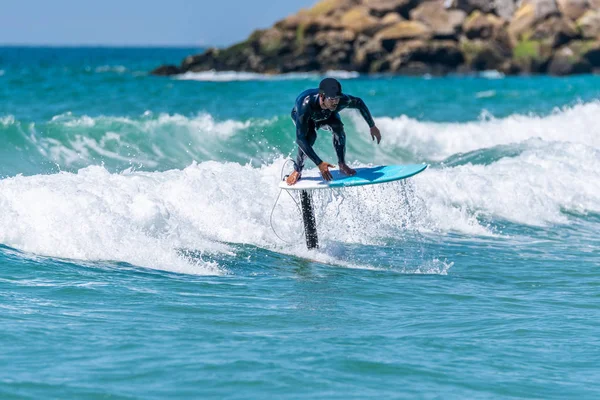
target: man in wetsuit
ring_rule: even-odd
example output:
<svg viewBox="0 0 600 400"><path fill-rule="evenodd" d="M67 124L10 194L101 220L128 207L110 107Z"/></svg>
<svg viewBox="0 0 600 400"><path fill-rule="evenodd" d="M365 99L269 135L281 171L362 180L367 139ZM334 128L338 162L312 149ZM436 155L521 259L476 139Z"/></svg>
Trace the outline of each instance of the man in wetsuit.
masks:
<svg viewBox="0 0 600 400"><path fill-rule="evenodd" d="M346 138L342 122L338 112L346 108L358 109L369 126L372 139L380 143L381 135L366 105L360 98L347 95L342 93L341 85L336 79L328 78L321 81L318 89L310 89L301 93L296 100L295 106L292 111L291 116L296 126L296 141L298 145L298 155L294 163L294 170L286 179L287 185L293 185L300 179L306 157L310 158L318 167L323 178L328 181L333 179L329 169L335 166L321 160L313 149L317 136L316 129L323 129L331 131L333 135L333 143L338 159L340 171L346 175L353 175L357 172L345 163L345 144Z"/></svg>

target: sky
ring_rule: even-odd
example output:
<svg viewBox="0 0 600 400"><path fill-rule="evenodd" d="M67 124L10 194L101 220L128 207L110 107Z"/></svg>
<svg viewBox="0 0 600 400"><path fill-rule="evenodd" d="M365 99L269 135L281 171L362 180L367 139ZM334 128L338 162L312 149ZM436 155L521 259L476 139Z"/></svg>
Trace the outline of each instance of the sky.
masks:
<svg viewBox="0 0 600 400"><path fill-rule="evenodd" d="M0 45L98 45L121 46L149 45L164 46L225 46L244 40L254 29L270 27L277 21L317 3L317 0L161 0L4 0L0 8Z"/></svg>

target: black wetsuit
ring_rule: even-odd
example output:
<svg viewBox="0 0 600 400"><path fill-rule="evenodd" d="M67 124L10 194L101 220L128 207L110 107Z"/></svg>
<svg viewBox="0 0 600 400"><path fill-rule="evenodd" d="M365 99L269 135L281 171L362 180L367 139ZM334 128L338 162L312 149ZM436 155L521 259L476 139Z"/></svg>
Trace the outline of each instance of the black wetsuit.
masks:
<svg viewBox="0 0 600 400"><path fill-rule="evenodd" d="M333 132L333 143L338 159L338 163L345 163L345 143L346 139L343 125L338 112L346 108L358 109L369 126L370 127L376 126L366 105L360 98L342 94L335 112L321 108L319 100L319 89L310 89L301 93L296 100L295 106L292 111L291 116L296 126L296 140L299 147L298 151L298 155L294 164L294 169L300 173L304 166L304 162L307 156L318 166L322 161L313 149L313 145L317 139L316 129L324 129Z"/></svg>

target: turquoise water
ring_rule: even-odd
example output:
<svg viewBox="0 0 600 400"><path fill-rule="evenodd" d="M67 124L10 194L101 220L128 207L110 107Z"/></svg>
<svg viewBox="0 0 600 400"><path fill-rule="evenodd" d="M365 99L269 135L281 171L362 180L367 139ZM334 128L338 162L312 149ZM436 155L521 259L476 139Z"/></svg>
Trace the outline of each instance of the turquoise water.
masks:
<svg viewBox="0 0 600 400"><path fill-rule="evenodd" d="M203 73L176 78L150 77L147 72L161 63L174 63L199 49L31 48L0 48L0 398L6 398L333 398L599 398L600 270L600 177L600 77L503 77L494 73L468 77L369 77L332 70L347 91L366 100L383 135L381 145L375 145L358 113L343 111L348 138L348 159L355 165L427 162L430 168L406 182L323 192L314 198L321 246L317 251L306 251L300 215L292 198L278 192L278 181L291 167L285 160L296 150L289 111L298 92L317 85L322 76L305 74L271 77L239 73ZM336 163L328 132L320 132L316 148L322 159Z"/></svg>

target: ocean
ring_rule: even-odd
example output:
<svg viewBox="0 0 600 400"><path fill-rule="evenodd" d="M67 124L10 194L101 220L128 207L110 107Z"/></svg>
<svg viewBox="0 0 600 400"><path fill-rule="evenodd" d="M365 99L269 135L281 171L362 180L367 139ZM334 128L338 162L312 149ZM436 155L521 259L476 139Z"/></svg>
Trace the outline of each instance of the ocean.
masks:
<svg viewBox="0 0 600 400"><path fill-rule="evenodd" d="M545 77L506 77L491 70L476 76L420 77L365 76L350 71L274 76L214 71L166 78L148 75L153 68L201 51L193 48L109 48L1 47L0 56L0 399L317 398L321 399L408 398L434 399L599 398L600 386L600 76ZM321 248L307 251L297 199L277 187L296 152L294 127L289 115L297 94L316 85L325 75L340 78L344 92L363 98L383 135L380 146L372 141L366 124L356 110L344 110L348 161L355 167L384 164L428 163L427 171L400 183L319 192L314 199ZM323 160L337 164L329 132L320 131L315 148Z"/></svg>

